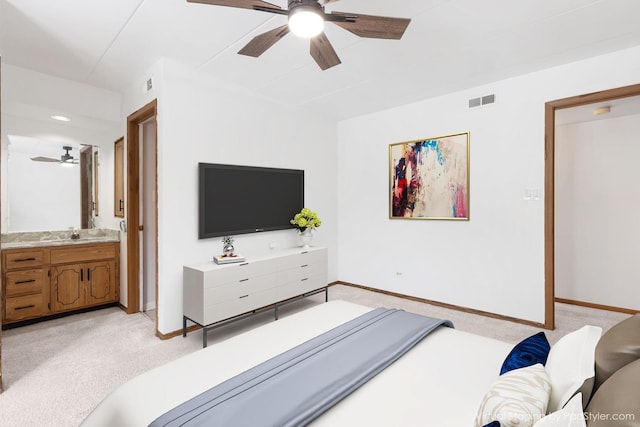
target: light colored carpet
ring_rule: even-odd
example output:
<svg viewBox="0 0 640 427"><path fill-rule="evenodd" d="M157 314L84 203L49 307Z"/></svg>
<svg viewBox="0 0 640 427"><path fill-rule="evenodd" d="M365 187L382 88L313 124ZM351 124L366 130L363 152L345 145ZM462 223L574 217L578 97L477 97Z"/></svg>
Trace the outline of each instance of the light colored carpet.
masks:
<svg viewBox="0 0 640 427"><path fill-rule="evenodd" d="M164 341L155 337L153 319L143 314L127 315L118 308L109 308L4 331L2 338L2 357L4 393L0 394L0 425L8 427L77 426L104 397L121 384L143 372L201 348L202 336L200 331L189 334L187 338L178 337ZM330 299L341 299L373 307L393 307L434 317L451 319L458 329L514 343L540 330L527 326L455 311L345 286L332 286L329 291ZM601 326L605 330L629 315L557 304L557 330L546 332L552 344L561 336L586 324ZM209 345L273 320L272 310L209 332ZM279 311L282 317L324 302L324 294L284 305Z"/></svg>

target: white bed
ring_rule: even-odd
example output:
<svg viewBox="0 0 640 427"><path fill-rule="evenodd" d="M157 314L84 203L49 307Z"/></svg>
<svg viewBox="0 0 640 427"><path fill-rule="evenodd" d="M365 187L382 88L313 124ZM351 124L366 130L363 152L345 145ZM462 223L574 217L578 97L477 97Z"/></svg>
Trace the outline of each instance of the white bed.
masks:
<svg viewBox="0 0 640 427"><path fill-rule="evenodd" d="M353 425L384 426L396 425L409 426L419 425L463 427L472 425L482 399L496 378L505 358L513 346L507 343L445 327L440 327L403 357L312 423L316 426L349 426ZM118 388L96 407L83 423L83 427L104 426L147 426L159 416L213 386L314 337L371 310L371 308L342 301L332 301L284 318L193 353L136 377Z"/></svg>

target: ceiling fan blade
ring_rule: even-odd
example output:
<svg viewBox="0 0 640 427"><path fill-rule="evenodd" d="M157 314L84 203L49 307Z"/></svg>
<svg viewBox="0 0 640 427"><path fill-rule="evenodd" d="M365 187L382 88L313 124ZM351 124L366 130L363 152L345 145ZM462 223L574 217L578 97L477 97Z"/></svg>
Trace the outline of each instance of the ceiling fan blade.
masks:
<svg viewBox="0 0 640 427"><path fill-rule="evenodd" d="M266 11L269 11L269 9L282 10L281 7L264 1L258 0L187 0L187 2L213 5L233 7L237 8L254 9Z"/></svg>
<svg viewBox="0 0 640 427"><path fill-rule="evenodd" d="M361 37L370 38L389 39L393 39L397 40L401 39L405 31L411 20L404 18L398 18L346 13L334 11L325 15L328 21L332 21L337 25ZM340 19L333 21L332 16Z"/></svg>
<svg viewBox="0 0 640 427"><path fill-rule="evenodd" d="M327 69L340 64L341 62L334 49L324 32L322 32L317 36L310 39L310 53L322 70L327 70Z"/></svg>
<svg viewBox="0 0 640 427"><path fill-rule="evenodd" d="M32 161L45 162L53 162L60 163L60 161L61 160L52 158L46 157L39 156L31 158Z"/></svg>
<svg viewBox="0 0 640 427"><path fill-rule="evenodd" d="M238 53L247 56L258 57L277 42L289 33L289 28L287 24L254 37L246 46L241 49Z"/></svg>

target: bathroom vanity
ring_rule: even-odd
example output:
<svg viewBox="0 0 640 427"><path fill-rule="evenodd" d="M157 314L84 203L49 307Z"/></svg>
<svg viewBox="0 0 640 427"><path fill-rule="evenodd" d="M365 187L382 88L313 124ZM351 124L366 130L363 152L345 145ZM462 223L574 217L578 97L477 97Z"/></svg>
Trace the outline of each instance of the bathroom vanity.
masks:
<svg viewBox="0 0 640 427"><path fill-rule="evenodd" d="M7 325L57 314L98 306L116 303L119 299L119 236L117 232L111 232L101 236L85 234L78 239L20 240L7 242L4 234L1 253L2 261L2 293L3 297L2 324Z"/></svg>

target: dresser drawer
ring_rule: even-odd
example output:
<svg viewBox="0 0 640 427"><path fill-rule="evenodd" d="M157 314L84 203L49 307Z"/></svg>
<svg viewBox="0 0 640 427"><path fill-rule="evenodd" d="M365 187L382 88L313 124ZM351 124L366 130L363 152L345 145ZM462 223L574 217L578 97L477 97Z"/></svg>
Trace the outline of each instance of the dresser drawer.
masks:
<svg viewBox="0 0 640 427"><path fill-rule="evenodd" d="M281 301L298 296L302 294L316 290L327 286L327 278L326 274L320 274L308 277L295 282L290 282L278 287L278 297Z"/></svg>
<svg viewBox="0 0 640 427"><path fill-rule="evenodd" d="M248 294L252 294L259 291L274 288L277 284L275 274L262 276L253 277L237 280L234 282L221 286L209 287L204 290L204 298L205 304L218 303L222 301L234 300Z"/></svg>
<svg viewBox="0 0 640 427"><path fill-rule="evenodd" d="M273 291L262 291L250 294L246 294L240 297L215 304L212 304L205 307L204 324L209 324L217 322L261 308L271 305L275 303Z"/></svg>
<svg viewBox="0 0 640 427"><path fill-rule="evenodd" d="M50 260L52 264L61 264L72 263L89 262L107 259L114 259L116 255L116 249L115 245L110 243L111 244L93 245L81 245L67 246L51 249Z"/></svg>
<svg viewBox="0 0 640 427"><path fill-rule="evenodd" d="M282 285L291 282L297 282L301 280L321 273L326 270L326 265L316 264L303 264L296 268L285 270L278 272L277 277L278 285Z"/></svg>
<svg viewBox="0 0 640 427"><path fill-rule="evenodd" d="M312 265L318 264L325 268L327 263L327 250L321 250L301 251L301 252L284 257L279 260L279 269L289 269L299 267L305 265Z"/></svg>
<svg viewBox="0 0 640 427"><path fill-rule="evenodd" d="M34 269L10 271L6 273L6 296L9 297L22 294L42 292L46 283L48 278L46 269L38 268L40 269Z"/></svg>
<svg viewBox="0 0 640 427"><path fill-rule="evenodd" d="M230 283L238 283L238 281L274 273L276 269L273 263L262 261L250 262L227 265L210 270L205 273L205 277L204 284L205 288L211 288L226 285Z"/></svg>
<svg viewBox="0 0 640 427"><path fill-rule="evenodd" d="M5 266L6 270L22 268L38 267L45 264L45 257L46 251L42 249L27 249L20 251L10 251L5 252Z"/></svg>
<svg viewBox="0 0 640 427"><path fill-rule="evenodd" d="M5 322L10 322L28 319L30 318L39 317L48 313L48 305L45 299L45 293L39 293L30 295L6 298L5 317Z"/></svg>

